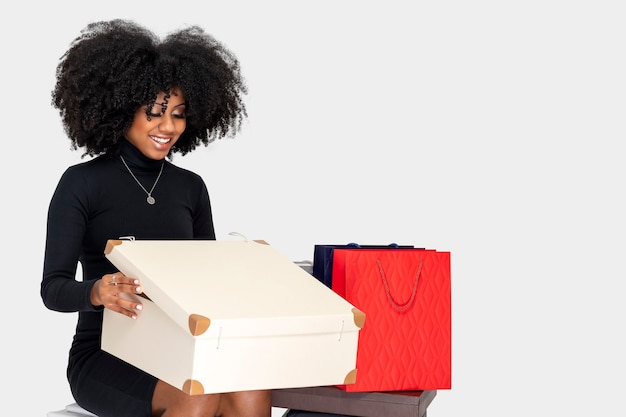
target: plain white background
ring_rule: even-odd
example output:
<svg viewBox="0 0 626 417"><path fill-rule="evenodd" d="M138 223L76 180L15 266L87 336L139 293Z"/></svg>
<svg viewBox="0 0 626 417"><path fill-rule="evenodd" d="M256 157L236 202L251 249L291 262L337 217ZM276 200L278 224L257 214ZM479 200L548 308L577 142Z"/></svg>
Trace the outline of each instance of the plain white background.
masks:
<svg viewBox="0 0 626 417"><path fill-rule="evenodd" d="M173 161L202 175L210 189L219 239L234 230L254 239L264 239L295 260L311 260L314 243L403 243L451 251L453 298L453 390L440 391L429 409L430 416L622 415L626 373L624 332L625 168L623 147L626 109L626 17L620 1L449 1L425 2L320 1L118 2L13 2L0 27L3 81L0 108L4 155L0 168L2 187L2 341L3 407L24 416L40 417L71 402L64 369L76 316L48 311L39 298L47 203L65 167L80 161L80 152L72 152L50 100L57 60L84 26L91 21L120 17L134 19L163 34L186 24L200 24L237 54L250 89L247 101L250 116L240 135Z"/></svg>

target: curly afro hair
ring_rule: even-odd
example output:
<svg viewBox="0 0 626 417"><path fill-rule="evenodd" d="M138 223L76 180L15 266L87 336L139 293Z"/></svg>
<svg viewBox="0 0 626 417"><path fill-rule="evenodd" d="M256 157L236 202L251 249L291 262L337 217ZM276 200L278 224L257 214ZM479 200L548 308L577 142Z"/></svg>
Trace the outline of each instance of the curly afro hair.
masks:
<svg viewBox="0 0 626 417"><path fill-rule="evenodd" d="M137 109L147 104L149 113L157 95L177 87L184 93L186 104L186 129L170 152L184 155L202 144L207 145L215 139L231 136L238 131L247 115L242 97L248 92L240 71L239 62L229 50L197 26L191 26L169 34L162 40L149 30L131 21L117 19L89 24L71 44L69 49L61 58L56 70L56 83L52 95L52 105L59 110L65 131L72 143L72 149L84 148L84 155L95 156L114 148L130 127Z"/></svg>

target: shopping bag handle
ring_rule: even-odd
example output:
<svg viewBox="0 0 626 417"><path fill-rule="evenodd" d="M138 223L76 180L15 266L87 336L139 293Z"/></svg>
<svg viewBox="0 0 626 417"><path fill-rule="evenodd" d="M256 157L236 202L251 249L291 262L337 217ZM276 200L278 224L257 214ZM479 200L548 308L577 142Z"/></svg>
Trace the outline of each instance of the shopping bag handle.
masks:
<svg viewBox="0 0 626 417"><path fill-rule="evenodd" d="M403 311L411 307L416 295L419 278L424 260L420 260L420 261L415 277L411 295L409 299L406 303L402 304L398 303L391 294L388 282L383 268L380 259L377 259L376 261L384 286L387 297L392 307L399 311Z"/></svg>
<svg viewBox="0 0 626 417"><path fill-rule="evenodd" d="M346 245L347 246L351 248L361 248L361 244L355 242L351 242ZM397 243L393 242L387 245L390 247L393 248L399 248L399 246Z"/></svg>

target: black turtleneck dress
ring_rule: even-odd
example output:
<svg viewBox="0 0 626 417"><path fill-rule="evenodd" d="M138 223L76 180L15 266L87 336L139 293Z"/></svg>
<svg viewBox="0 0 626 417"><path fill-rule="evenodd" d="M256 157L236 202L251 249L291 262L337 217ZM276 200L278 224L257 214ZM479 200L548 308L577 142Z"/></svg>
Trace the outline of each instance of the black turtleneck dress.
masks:
<svg viewBox="0 0 626 417"><path fill-rule="evenodd" d="M206 185L199 175L176 166L167 161L158 161L147 158L129 142L122 138L118 149L67 169L60 179L49 205L43 277L41 285L41 296L48 309L64 312L78 312L76 331L69 353L67 374L72 394L79 405L101 417L149 417L151 413L151 401L156 381L154 377L100 350L103 306L95 307L90 303L90 293L96 279L118 270L103 256L107 240L133 235L137 239L215 239L210 203ZM150 190L164 162L163 171L152 194L156 201L154 205L147 204L146 194L133 178L121 160L120 154L146 190ZM82 267L82 279L76 277L78 261Z"/></svg>

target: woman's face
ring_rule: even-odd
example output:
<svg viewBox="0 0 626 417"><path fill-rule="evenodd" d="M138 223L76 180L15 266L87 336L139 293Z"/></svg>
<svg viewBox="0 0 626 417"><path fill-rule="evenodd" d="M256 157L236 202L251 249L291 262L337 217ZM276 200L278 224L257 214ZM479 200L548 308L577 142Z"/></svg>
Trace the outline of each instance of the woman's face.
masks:
<svg viewBox="0 0 626 417"><path fill-rule="evenodd" d="M186 128L185 109L185 103L183 93L178 89L174 89L170 91L170 96L165 103L165 93L159 94L149 116L146 115L146 106L140 107L136 112L131 126L126 134L126 138L147 157L156 160L164 159L169 153L172 147Z"/></svg>

